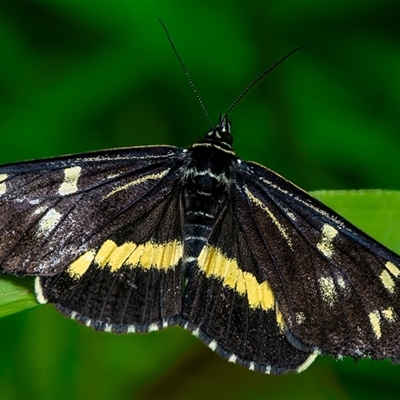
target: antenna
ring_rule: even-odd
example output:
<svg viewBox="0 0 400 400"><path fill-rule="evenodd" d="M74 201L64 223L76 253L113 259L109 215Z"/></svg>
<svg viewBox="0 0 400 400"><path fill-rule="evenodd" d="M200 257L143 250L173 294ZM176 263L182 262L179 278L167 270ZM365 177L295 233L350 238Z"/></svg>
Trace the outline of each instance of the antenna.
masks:
<svg viewBox="0 0 400 400"><path fill-rule="evenodd" d="M244 96L250 89L266 75L270 72L285 60L296 52L305 47L309 45L307 44L300 46L287 54L272 66L265 71L261 74L246 87L245 89L231 105L228 109L223 115L221 119L224 120L231 111Z"/></svg>
<svg viewBox="0 0 400 400"><path fill-rule="evenodd" d="M210 129L212 129L212 125L208 113L200 96L197 91L195 86L182 59L179 54L165 25L162 20L158 18L166 34L170 44L185 74L194 93L204 113L208 123L210 127Z"/></svg>

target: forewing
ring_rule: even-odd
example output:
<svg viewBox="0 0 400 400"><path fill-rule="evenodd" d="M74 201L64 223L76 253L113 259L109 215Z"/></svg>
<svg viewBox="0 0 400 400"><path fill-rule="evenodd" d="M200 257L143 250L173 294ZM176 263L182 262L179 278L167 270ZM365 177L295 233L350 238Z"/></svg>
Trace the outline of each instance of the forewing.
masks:
<svg viewBox="0 0 400 400"><path fill-rule="evenodd" d="M286 334L291 343L302 349L316 349L335 356L347 355L355 358L369 356L375 359L390 358L395 362L400 353L400 257L365 234L327 207L294 185L270 170L253 163L243 163L234 185L234 208L239 220L239 227L252 249L260 274L264 274L272 288L287 327Z"/></svg>
<svg viewBox="0 0 400 400"><path fill-rule="evenodd" d="M0 168L0 225L2 232L2 240L0 248L0 271L21 275L52 275L61 271L82 254L98 246L124 226L132 224L166 198L173 190L179 180L183 154L182 150L167 146L148 147L113 150L6 165Z"/></svg>
<svg viewBox="0 0 400 400"><path fill-rule="evenodd" d="M216 222L211 235L193 267L189 268L187 274L187 283L184 296L182 316L184 326L190 329L212 349L232 361L251 369L266 373L281 373L289 371L302 371L314 360L316 355L309 351L302 351L290 344L285 335L285 323L264 271L260 269L258 263L259 251L248 238L240 225L240 220L252 217L248 215L237 216L237 202L230 199Z"/></svg>

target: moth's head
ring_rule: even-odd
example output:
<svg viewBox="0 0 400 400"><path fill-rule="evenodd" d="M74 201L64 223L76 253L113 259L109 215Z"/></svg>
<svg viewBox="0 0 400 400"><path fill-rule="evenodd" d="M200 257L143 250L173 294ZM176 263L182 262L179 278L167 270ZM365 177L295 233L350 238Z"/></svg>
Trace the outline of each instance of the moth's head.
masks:
<svg viewBox="0 0 400 400"><path fill-rule="evenodd" d="M233 137L231 131L231 125L228 119L227 115L222 115L218 124L209 131L208 131L206 135L206 139L216 142L221 142L231 147L233 141Z"/></svg>

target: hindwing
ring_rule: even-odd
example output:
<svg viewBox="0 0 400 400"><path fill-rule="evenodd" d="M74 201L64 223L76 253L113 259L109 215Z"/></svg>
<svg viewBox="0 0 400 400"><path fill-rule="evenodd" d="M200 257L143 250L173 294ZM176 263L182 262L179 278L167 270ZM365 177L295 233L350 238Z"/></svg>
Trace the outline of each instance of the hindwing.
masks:
<svg viewBox="0 0 400 400"><path fill-rule="evenodd" d="M317 354L311 350L300 350L292 345L285 336L286 324L272 289L267 279L267 273L259 267L259 258L263 250L255 248L246 232L241 225L241 221L250 217L248 208L239 207L236 199L230 198L225 208L219 216L208 241L202 250L194 267L189 273L183 303L182 316L188 327L214 350L230 360L251 369L266 373L280 373L290 371L302 371L314 360ZM242 219L237 213L242 213Z"/></svg>
<svg viewBox="0 0 400 400"><path fill-rule="evenodd" d="M149 205L149 209L133 220L127 219L119 229L96 246L86 251L64 271L54 276L37 278L36 287L39 300L54 303L60 312L96 329L118 332L143 332L167 326L176 322L181 309L183 244L181 238L182 227L181 196L177 187L156 204Z"/></svg>
<svg viewBox="0 0 400 400"><path fill-rule="evenodd" d="M371 238L318 201L274 172L254 163L243 163L243 168L237 176L232 196L240 230L249 242L259 270L271 287L284 318L286 338L297 348L308 351L319 351L336 356L346 355L357 358L367 356L376 359L389 358L396 361L400 352L400 343L392 338L400 336L400 257Z"/></svg>

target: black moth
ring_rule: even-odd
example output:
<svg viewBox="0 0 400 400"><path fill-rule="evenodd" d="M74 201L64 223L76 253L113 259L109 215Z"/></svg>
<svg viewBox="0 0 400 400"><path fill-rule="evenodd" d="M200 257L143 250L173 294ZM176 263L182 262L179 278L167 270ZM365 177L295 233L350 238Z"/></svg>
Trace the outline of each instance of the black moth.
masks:
<svg viewBox="0 0 400 400"><path fill-rule="evenodd" d="M119 333L152 331L178 324L188 330L228 360L264 373L300 372L309 366L318 354L398 360L400 353L400 257L365 234L327 207L276 173L256 163L241 161L232 150L231 128L226 113L204 139L186 150L170 146L153 146L119 149L0 166L0 270L8 274L37 276L35 286L38 301L54 303L60 312L95 329Z"/></svg>

